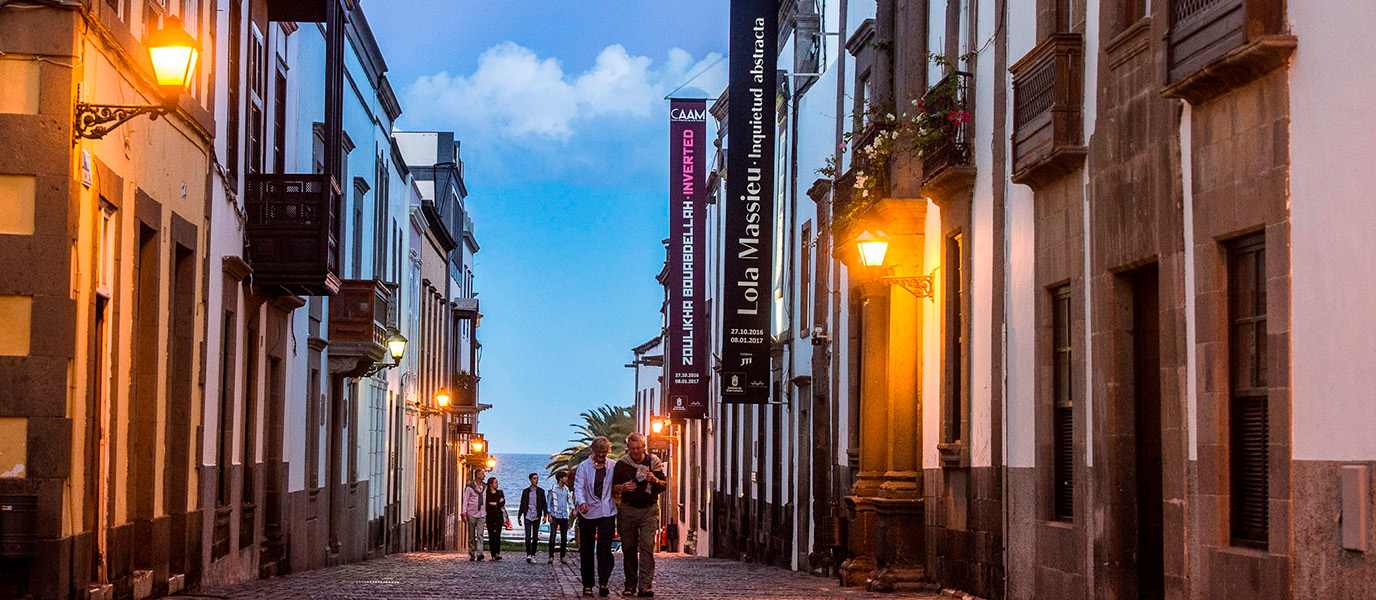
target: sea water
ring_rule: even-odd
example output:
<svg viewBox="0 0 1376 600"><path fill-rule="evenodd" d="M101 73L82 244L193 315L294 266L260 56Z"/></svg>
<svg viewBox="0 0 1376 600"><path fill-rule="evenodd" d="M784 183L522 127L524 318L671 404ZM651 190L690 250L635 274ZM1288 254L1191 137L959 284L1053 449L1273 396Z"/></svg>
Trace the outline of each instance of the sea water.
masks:
<svg viewBox="0 0 1376 600"><path fill-rule="evenodd" d="M523 489L529 486L529 473L538 473L540 477L539 486L547 493L554 483L546 467L550 459L550 454L540 454L495 453L497 464L495 469L486 476L498 478L499 487L506 495L506 512L513 529L504 531L502 536L504 540L524 541L524 532L523 523L517 516ZM542 520L540 528L542 541L548 541L549 525Z"/></svg>

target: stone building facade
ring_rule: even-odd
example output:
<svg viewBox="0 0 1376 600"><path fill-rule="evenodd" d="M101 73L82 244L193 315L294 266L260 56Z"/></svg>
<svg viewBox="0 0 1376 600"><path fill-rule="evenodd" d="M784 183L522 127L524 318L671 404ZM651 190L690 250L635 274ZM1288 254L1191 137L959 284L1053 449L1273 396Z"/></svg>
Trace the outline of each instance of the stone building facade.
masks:
<svg viewBox="0 0 1376 600"><path fill-rule="evenodd" d="M775 453L767 437L740 437L732 422L744 408L717 403L710 419L683 425L684 487L711 486L695 530L717 556L772 562L735 506L768 480L771 467L835 482L797 499L796 514L822 515L786 534L800 557L794 564L879 590L939 584L989 598L1291 598L1318 593L1357 598L1370 593L1371 446L1360 432L1372 386L1359 375L1370 349L1370 257L1360 224L1373 221L1360 192L1369 181L1371 113L1370 41L1350 26L1372 11L1354 2L1324 9L1304 3L1255 0L1136 2L879 0L815 4L825 48L821 79L837 108L781 117L781 130L799 139L796 154L780 153L782 185L807 190L818 212L776 222L776 235L814 253L776 261L776 278L812 300L818 318L808 376L819 401L808 407L825 443L794 428ZM953 107L951 126L905 128L929 137L875 153L887 129L933 107ZM855 240L867 231L888 241L882 267L863 265ZM794 332L776 331L776 370L790 370ZM785 411L802 409L781 387L774 399ZM807 3L781 2L781 24ZM796 90L781 85L777 106L791 106ZM803 74L782 51L780 72ZM781 49L795 32L783 27Z"/></svg>
<svg viewBox="0 0 1376 600"><path fill-rule="evenodd" d="M256 0L167 3L94 1L73 3L6 3L0 10L0 246L0 318L4 321L0 374L10 392L0 399L0 504L0 595L39 598L142 598L223 585L419 548L452 549L457 538L457 483L461 461L480 464L487 452L469 443L478 436L478 313L473 284L474 235L456 145L448 133L451 158L418 162L424 173L445 170L445 198L436 203L402 154L392 127L401 111L365 15L356 2L293 3ZM142 40L176 16L200 51L188 89L161 118L136 117L96 139L78 134L72 119L78 103L162 105ZM400 361L393 360L388 342L409 340ZM412 236L414 219L429 237ZM422 240L441 251L422 255Z"/></svg>

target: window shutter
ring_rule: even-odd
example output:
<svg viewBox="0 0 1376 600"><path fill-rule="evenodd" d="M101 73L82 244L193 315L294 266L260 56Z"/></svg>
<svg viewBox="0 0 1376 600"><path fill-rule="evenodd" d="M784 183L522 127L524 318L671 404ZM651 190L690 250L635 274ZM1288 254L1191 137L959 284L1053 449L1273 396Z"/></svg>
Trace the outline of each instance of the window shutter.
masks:
<svg viewBox="0 0 1376 600"><path fill-rule="evenodd" d="M1054 510L1056 519L1069 520L1073 518L1074 500L1073 490L1074 486L1073 419L1073 412L1071 406L1059 406L1054 409L1054 496Z"/></svg>
<svg viewBox="0 0 1376 600"><path fill-rule="evenodd" d="M1269 428L1268 393L1266 377L1267 347L1266 268L1264 234L1258 233L1230 243L1228 264L1230 397L1229 406L1229 453L1231 542L1236 545L1265 548L1268 540L1268 523L1269 469L1268 458Z"/></svg>
<svg viewBox="0 0 1376 600"><path fill-rule="evenodd" d="M1071 289L1069 285L1064 285L1052 290L1053 398L1052 428L1053 516L1059 520L1072 521L1074 513L1074 441L1072 375Z"/></svg>
<svg viewBox="0 0 1376 600"><path fill-rule="evenodd" d="M1236 544L1265 546L1267 541L1268 525L1268 483L1267 446L1269 441L1267 399L1263 397L1234 398L1231 408L1231 442L1233 446L1232 483L1233 538Z"/></svg>

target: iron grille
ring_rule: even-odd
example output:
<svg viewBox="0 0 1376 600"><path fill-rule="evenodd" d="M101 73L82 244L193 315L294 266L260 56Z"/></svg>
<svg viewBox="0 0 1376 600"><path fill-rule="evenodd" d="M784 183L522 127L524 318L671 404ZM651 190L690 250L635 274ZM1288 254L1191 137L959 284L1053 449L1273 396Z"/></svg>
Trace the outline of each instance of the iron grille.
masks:
<svg viewBox="0 0 1376 600"><path fill-rule="evenodd" d="M967 72L953 71L931 88L924 97L924 103L928 112L938 115L942 130L937 143L922 154L924 179L930 179L946 167L970 165L972 157L971 145L969 141L970 129L968 90L973 75ZM943 106L939 98L954 97L954 106ZM945 117L963 111L967 114L966 118L950 119Z"/></svg>

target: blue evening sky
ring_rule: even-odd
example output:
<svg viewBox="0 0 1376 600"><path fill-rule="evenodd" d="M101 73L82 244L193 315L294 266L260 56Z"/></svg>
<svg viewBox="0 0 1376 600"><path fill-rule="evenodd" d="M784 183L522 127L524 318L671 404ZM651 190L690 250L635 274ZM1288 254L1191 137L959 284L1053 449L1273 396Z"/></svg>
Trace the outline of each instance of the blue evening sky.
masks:
<svg viewBox="0 0 1376 600"><path fill-rule="evenodd" d="M453 130L461 141L470 209L480 247L475 271L482 311L482 400L494 406L479 418L495 452L555 452L566 446L579 412L608 403L628 405L634 400L630 349L658 334L662 293L654 278L662 266L667 228L668 127L666 94L726 53L728 0L389 0L364 3L404 111L398 127L407 130ZM726 64L723 60L691 84L717 94L725 85Z"/></svg>

